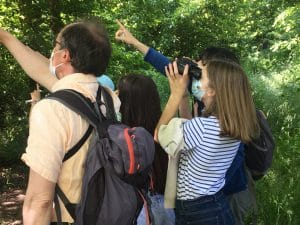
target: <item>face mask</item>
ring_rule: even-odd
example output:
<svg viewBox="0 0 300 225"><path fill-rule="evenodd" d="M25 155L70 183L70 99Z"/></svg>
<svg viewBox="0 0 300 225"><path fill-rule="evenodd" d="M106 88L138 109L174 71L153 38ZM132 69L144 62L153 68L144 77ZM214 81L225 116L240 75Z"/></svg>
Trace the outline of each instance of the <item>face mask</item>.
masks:
<svg viewBox="0 0 300 225"><path fill-rule="evenodd" d="M118 112L116 113L117 121L121 122L122 118L122 116L120 112Z"/></svg>
<svg viewBox="0 0 300 225"><path fill-rule="evenodd" d="M205 93L205 91L200 89L201 88L201 84L200 80L193 79L192 84L192 95L198 99L200 102Z"/></svg>
<svg viewBox="0 0 300 225"><path fill-rule="evenodd" d="M57 77L56 74L56 69L60 66L64 64L65 63L61 63L55 66L53 66L53 62L52 64L54 54L58 53L60 50L58 51L54 52L56 53L52 52L51 55L51 56L49 60L50 60L49 66L49 70L52 75L56 77Z"/></svg>

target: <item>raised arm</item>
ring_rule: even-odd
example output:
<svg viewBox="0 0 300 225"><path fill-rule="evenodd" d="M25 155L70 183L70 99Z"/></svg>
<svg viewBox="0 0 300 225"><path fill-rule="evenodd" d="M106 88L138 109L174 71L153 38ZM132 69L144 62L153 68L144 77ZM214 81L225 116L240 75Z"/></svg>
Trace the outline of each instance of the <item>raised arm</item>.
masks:
<svg viewBox="0 0 300 225"><path fill-rule="evenodd" d="M179 74L176 61L172 63L174 64L169 64L168 69L167 67L165 68L166 72L169 82L171 94L170 95L167 103L164 110L163 111L155 130L154 138L157 142L158 140L158 134L160 126L168 124L169 122L174 116L177 111L183 96L186 90L188 82L188 66L186 65L182 76Z"/></svg>
<svg viewBox="0 0 300 225"><path fill-rule="evenodd" d="M164 67L165 68L170 62L170 60L165 56L159 52L152 48L149 48L148 52L147 53L144 57L144 60L150 64L159 72L164 75L166 75Z"/></svg>
<svg viewBox="0 0 300 225"><path fill-rule="evenodd" d="M138 50L144 55L148 52L149 48L148 46L141 42L132 35L119 20L116 20L116 21L119 26L119 28L115 35L115 39L119 41L121 41L125 43L133 46Z"/></svg>
<svg viewBox="0 0 300 225"><path fill-rule="evenodd" d="M10 33L0 28L0 44L3 44L13 56L27 74L34 80L51 91L52 86L57 82L57 78L51 75L49 71L49 62L48 58L37 52L33 50L25 45Z"/></svg>
<svg viewBox="0 0 300 225"><path fill-rule="evenodd" d="M190 109L189 95L188 91L186 91L182 98L181 102L180 102L178 110L180 118L191 119L193 118L192 113Z"/></svg>
<svg viewBox="0 0 300 225"><path fill-rule="evenodd" d="M117 24L119 25L119 28L115 35L116 40L121 41L127 44L131 45L139 51L144 55L144 60L153 66L156 70L166 76L165 71L165 66L167 66L170 62L170 60L165 56L159 52L141 42L135 37L134 37L130 31L126 29L124 25L117 20Z"/></svg>

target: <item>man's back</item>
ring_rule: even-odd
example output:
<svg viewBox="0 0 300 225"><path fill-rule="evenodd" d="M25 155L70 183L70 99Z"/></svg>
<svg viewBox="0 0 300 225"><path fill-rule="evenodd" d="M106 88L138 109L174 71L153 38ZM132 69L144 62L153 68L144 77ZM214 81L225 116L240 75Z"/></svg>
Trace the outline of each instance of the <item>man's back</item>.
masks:
<svg viewBox="0 0 300 225"><path fill-rule="evenodd" d="M74 157L70 158L66 163L62 164L64 154L76 144L84 134L88 128L88 123L77 114L65 106L58 102L50 99L45 99L36 104L32 111L30 121L30 130L26 152L22 157L25 163L42 176L47 179L55 183L57 182L61 188L72 202L76 203L80 200L81 183L83 172L83 168L89 144L89 140L84 144ZM54 91L65 89L75 89L82 92L80 93L94 101L98 85L94 76L89 76L81 74L74 74L59 80L53 88ZM61 203L63 221L68 222L73 222L72 218L67 213Z"/></svg>
<svg viewBox="0 0 300 225"><path fill-rule="evenodd" d="M22 160L30 167L29 179L23 209L23 218L24 224L34 224L45 225L50 223L50 221L55 221L53 217L53 202L55 194L55 187L57 182L66 194L75 204L80 199L81 181L89 140L84 144L81 149L74 157L64 164L62 162L66 152L71 148L80 140L87 130L88 124L83 118L68 109L60 103L49 99L45 99L35 105L32 112L30 120L30 131L26 153L22 156ZM36 81L45 86L52 92L57 90L66 89L73 89L94 101L98 86L95 75L104 73L108 65L111 54L111 48L109 39L104 27L99 21L94 20L92 21L82 21L73 23L66 26L60 31L54 41L55 45L49 60L40 54L36 54L7 32L2 32L4 44L29 76L33 77ZM62 206L62 212L63 222L71 222L73 221L64 211Z"/></svg>

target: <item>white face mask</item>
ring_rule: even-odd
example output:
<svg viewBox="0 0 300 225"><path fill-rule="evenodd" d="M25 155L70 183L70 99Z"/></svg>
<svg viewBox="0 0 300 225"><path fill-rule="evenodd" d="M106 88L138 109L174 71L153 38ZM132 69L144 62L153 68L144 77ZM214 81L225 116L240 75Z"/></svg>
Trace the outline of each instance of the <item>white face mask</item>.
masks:
<svg viewBox="0 0 300 225"><path fill-rule="evenodd" d="M116 113L117 121L121 122L122 118L122 116L120 112L118 112Z"/></svg>
<svg viewBox="0 0 300 225"><path fill-rule="evenodd" d="M192 84L192 92L193 96L197 98L200 102L202 98L205 94L205 91L200 89L201 87L201 83L199 78L199 80L193 79Z"/></svg>
<svg viewBox="0 0 300 225"><path fill-rule="evenodd" d="M52 50L51 56L49 60L50 60L49 66L49 70L52 75L56 77L57 77L56 73L56 69L60 66L64 64L64 62L59 64L55 66L53 66L53 58L54 54L55 54L59 52L60 51L62 50L60 50L58 51L57 51L54 53Z"/></svg>

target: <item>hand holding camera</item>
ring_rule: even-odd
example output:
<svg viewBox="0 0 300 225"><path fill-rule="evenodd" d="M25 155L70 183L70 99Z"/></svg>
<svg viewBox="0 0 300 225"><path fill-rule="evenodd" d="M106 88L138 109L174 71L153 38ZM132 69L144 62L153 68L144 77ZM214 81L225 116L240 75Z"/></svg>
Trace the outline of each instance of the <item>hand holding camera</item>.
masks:
<svg viewBox="0 0 300 225"><path fill-rule="evenodd" d="M192 83L193 79L198 80L200 79L202 74L202 70L198 67L198 64L187 58L183 57L176 60L178 68L178 70L179 74L183 74L183 72L186 64L187 65L189 66L188 74L189 80L188 89L191 94L192 92Z"/></svg>
<svg viewBox="0 0 300 225"><path fill-rule="evenodd" d="M189 83L188 70L189 69L188 65L185 65L182 73L179 73L179 72L176 60L171 65L171 63L167 66L165 68L165 72L168 78L171 94L173 96L177 99L181 99L184 95L186 91L187 85Z"/></svg>
<svg viewBox="0 0 300 225"><path fill-rule="evenodd" d="M181 74L183 74L184 69L185 65L188 65L189 67L188 75L190 80L193 78L197 80L199 80L201 77L202 72L200 68L199 69L198 64L187 58L183 57L176 60L178 68L178 72Z"/></svg>

